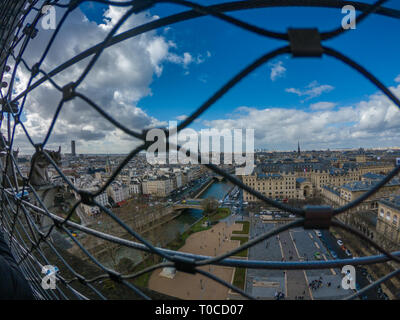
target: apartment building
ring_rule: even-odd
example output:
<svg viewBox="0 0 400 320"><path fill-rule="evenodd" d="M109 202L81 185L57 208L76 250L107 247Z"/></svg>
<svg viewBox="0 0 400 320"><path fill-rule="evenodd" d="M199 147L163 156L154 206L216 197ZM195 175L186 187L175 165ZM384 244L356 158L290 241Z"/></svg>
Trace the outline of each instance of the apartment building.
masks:
<svg viewBox="0 0 400 320"><path fill-rule="evenodd" d="M143 194L148 195L152 195L158 197L167 197L174 189L174 184L173 180L167 177L163 176L164 177L159 177L151 179L145 180L142 183L142 190Z"/></svg>
<svg viewBox="0 0 400 320"><path fill-rule="evenodd" d="M362 181L356 181L345 184L341 186L324 186L321 190L321 196L334 206L342 206L356 199L366 192L374 187L380 180L364 180ZM400 179L395 178L380 188L377 192L354 209L352 210L376 210L378 207L378 203L379 199L387 197L395 193L400 192Z"/></svg>
<svg viewBox="0 0 400 320"><path fill-rule="evenodd" d="M397 244L400 244L400 195L397 194L378 201L378 213L376 231L388 239Z"/></svg>
<svg viewBox="0 0 400 320"><path fill-rule="evenodd" d="M376 183L385 174L394 168L394 164L390 162L346 162L342 163L341 168L331 167L330 161L317 163L315 162L292 162L288 160L278 163L265 163L259 164L252 175L242 176L242 181L257 191L270 198L279 199L304 199L319 193L336 203L344 203L350 199L354 199L358 195L371 186L366 184ZM243 191L244 201L258 201L258 199L247 192ZM396 184L382 189L382 195L388 194L398 187ZM352 186L350 185L354 182L363 182ZM341 190L336 188L341 186ZM371 171L367 171L369 167Z"/></svg>

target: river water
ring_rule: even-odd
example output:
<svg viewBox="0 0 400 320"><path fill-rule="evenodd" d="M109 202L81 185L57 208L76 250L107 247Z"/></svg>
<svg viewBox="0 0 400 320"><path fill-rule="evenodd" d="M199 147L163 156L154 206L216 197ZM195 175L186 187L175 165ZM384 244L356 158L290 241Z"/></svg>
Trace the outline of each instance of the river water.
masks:
<svg viewBox="0 0 400 320"><path fill-rule="evenodd" d="M189 227L202 218L202 210L186 209L181 215L159 227L156 228L143 235L145 239L149 241L154 245L161 247L174 240L180 234L191 228ZM214 182L210 187L205 190L199 198L201 199L210 198L214 198L218 200L223 199L225 196L231 189L233 185L229 182L221 181L223 182ZM135 263L142 261L142 256L141 252L124 247L121 247L117 253L117 258L118 260L124 257L131 259Z"/></svg>

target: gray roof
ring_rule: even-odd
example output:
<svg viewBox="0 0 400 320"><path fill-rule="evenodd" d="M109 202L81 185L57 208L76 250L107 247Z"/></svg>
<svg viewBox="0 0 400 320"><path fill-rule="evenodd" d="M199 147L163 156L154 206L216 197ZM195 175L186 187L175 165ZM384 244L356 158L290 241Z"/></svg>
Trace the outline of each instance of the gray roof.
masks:
<svg viewBox="0 0 400 320"><path fill-rule="evenodd" d="M375 180L381 180L386 176L379 174L377 174L369 172L365 174L361 177L368 179Z"/></svg>
<svg viewBox="0 0 400 320"><path fill-rule="evenodd" d="M340 192L338 190L326 185L322 186L322 188L323 188L339 196L340 196Z"/></svg>
<svg viewBox="0 0 400 320"><path fill-rule="evenodd" d="M400 210L400 197L399 195L395 195L395 196L389 198L381 199L378 201L388 206L397 210Z"/></svg>
<svg viewBox="0 0 400 320"><path fill-rule="evenodd" d="M376 181L359 181L348 183L343 185L342 188L346 189L350 191L364 191L372 189L375 185L379 183L379 181L374 180ZM384 185L387 186L399 186L400 184L400 183L399 179L394 178L386 184Z"/></svg>

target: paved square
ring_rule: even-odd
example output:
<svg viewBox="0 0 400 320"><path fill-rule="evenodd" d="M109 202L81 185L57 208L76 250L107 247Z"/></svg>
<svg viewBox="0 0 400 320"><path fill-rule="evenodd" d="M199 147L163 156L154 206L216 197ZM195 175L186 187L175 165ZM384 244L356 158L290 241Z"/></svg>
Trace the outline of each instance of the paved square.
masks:
<svg viewBox="0 0 400 320"><path fill-rule="evenodd" d="M283 292L286 299L295 299L300 296L305 300L314 299L340 299L349 295L348 291L341 288L342 276L339 269L294 270L277 270L247 269L246 291L259 299L274 299L276 292ZM327 260L332 259L328 251L318 237L314 230L305 230L302 228L293 228L260 243L254 246L249 249L249 260L277 261L304 261L321 260ZM251 218L250 237L252 238L272 230L282 225L272 221L264 222L258 217ZM314 280L322 280L322 285L317 288L312 288L309 284Z"/></svg>

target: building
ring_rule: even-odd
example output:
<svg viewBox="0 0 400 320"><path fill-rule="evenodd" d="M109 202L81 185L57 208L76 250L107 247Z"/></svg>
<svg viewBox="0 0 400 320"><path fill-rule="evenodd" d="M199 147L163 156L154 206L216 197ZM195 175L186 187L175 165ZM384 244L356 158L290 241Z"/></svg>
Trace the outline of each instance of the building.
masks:
<svg viewBox="0 0 400 320"><path fill-rule="evenodd" d="M114 181L108 189L108 194L112 199L117 204L126 200L129 198L129 188L128 186L117 181Z"/></svg>
<svg viewBox="0 0 400 320"><path fill-rule="evenodd" d="M275 199L279 199L298 198L298 193L296 190L296 175L293 173L274 173L270 174L258 173L251 174L253 175L242 176L242 181L247 185L266 196ZM257 201L259 199L244 190L243 193L243 199L247 202L252 202Z"/></svg>
<svg viewBox="0 0 400 320"><path fill-rule="evenodd" d="M332 165L332 163L338 165L337 159L329 159L328 161L312 162L314 161L295 162L290 158L286 158L281 161L273 163L258 163L252 175L242 176L242 182L270 198L277 199L305 199L309 197L321 195L328 199L341 205L356 197L369 188L386 174L393 169L394 165L392 162L375 162L371 161L367 162L341 162L340 168ZM387 184L378 194L385 195L398 188L397 183L399 182L391 181L395 184ZM259 199L245 191L243 192L244 201L253 202ZM375 209L377 197L373 205ZM335 187L342 188L336 190Z"/></svg>
<svg viewBox="0 0 400 320"><path fill-rule="evenodd" d="M376 231L389 240L394 243L400 244L400 195L395 195L378 201L378 213Z"/></svg>
<svg viewBox="0 0 400 320"><path fill-rule="evenodd" d="M75 157L76 155L75 141L73 139L71 142L71 155Z"/></svg>
<svg viewBox="0 0 400 320"><path fill-rule="evenodd" d="M354 200L373 188L380 180L364 180L362 181L356 181L339 186L340 187L329 185L323 186L321 192L321 196L330 204L336 207L345 205ZM394 178L382 187L374 194L355 208L349 210L349 214L351 211L370 210L376 210L378 207L378 201L382 198L388 197L392 194L400 192L400 181L398 178Z"/></svg>
<svg viewBox="0 0 400 320"><path fill-rule="evenodd" d="M143 194L148 195L152 195L158 197L167 197L174 189L174 184L173 180L164 176L162 177L155 178L147 180L146 180L142 182L142 190Z"/></svg>

